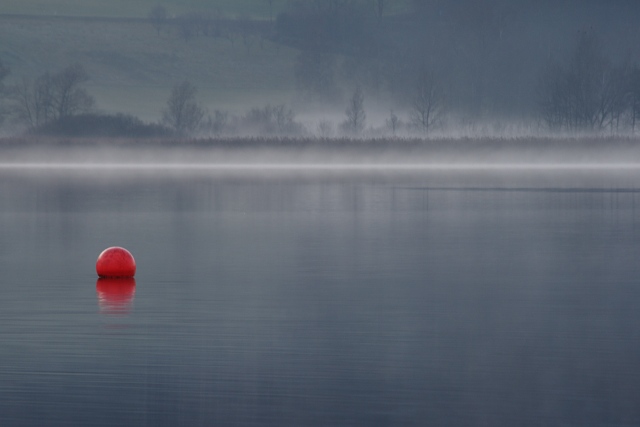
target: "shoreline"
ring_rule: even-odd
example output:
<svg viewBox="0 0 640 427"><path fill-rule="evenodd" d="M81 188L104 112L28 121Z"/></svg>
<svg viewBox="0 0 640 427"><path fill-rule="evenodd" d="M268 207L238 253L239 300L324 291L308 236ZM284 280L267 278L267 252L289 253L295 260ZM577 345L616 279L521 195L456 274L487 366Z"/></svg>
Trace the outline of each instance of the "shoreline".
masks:
<svg viewBox="0 0 640 427"><path fill-rule="evenodd" d="M312 138L231 138L174 139L34 138L23 137L0 138L0 168L38 168L115 169L119 168L174 169L183 168L200 169L249 168L284 169L416 169L470 169L475 168L562 169L575 168L598 169L607 168L640 169L640 137L587 137L447 138L419 139L387 138L365 139L337 138L330 139Z"/></svg>

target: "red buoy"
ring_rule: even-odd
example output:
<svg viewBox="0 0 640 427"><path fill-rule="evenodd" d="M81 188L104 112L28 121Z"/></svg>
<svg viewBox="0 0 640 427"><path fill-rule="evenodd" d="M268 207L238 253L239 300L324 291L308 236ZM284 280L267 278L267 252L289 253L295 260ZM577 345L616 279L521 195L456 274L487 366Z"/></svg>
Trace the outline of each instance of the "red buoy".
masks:
<svg viewBox="0 0 640 427"><path fill-rule="evenodd" d="M96 263L96 270L99 277L134 277L136 270L136 263L131 253L127 250L120 247L111 247L104 250L99 256Z"/></svg>

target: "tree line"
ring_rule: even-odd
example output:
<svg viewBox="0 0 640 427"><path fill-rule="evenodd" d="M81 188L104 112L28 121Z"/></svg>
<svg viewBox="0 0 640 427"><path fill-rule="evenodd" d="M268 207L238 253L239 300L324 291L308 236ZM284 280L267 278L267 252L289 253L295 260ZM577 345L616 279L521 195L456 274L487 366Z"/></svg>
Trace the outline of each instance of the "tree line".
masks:
<svg viewBox="0 0 640 427"><path fill-rule="evenodd" d="M88 111L95 103L94 99L82 85L87 81L89 77L83 66L79 64L73 64L58 72L53 73L47 72L33 80L22 78L19 83L9 88L8 96L11 101L11 113L20 121L24 123L31 129L35 129L45 124L71 116Z"/></svg>
<svg viewBox="0 0 640 427"><path fill-rule="evenodd" d="M197 88L189 81L179 82L171 90L158 123L147 123L129 114L106 114L95 111L95 100L83 85L89 80L89 75L81 64L74 64L56 72L47 72L34 79L22 78L19 83L12 85L3 84L4 79L10 74L10 69L0 61L0 92L2 96L2 119L10 118L13 122L24 127L29 133L72 136L155 137L171 136L184 137L198 135L245 135L249 133L257 135L310 135L318 132L321 136L347 135L356 136L364 133L366 124L365 97L362 89L358 86L346 103L343 120L335 130L333 124L325 120L321 122L317 130L309 129L297 120L295 111L283 104L249 108L243 115L231 115L228 111L216 109L211 114L197 99ZM436 115L436 106L430 86L416 98L416 111L410 123L415 123L414 129L426 131L433 125ZM394 134L405 124L391 111L391 117L387 124Z"/></svg>
<svg viewBox="0 0 640 427"><path fill-rule="evenodd" d="M539 41L531 39L531 34L519 30L519 25L526 24L532 8L554 10L547 3L537 7L520 0L461 0L457 3L438 0L413 0L408 14L391 15L387 13L391 3L385 0L293 0L276 19L270 32L269 26L261 26L261 37L269 37L275 42L292 46L299 50L294 67L296 86L302 101L326 103L334 106L349 103L351 111L338 128L344 132L359 133L365 129L366 114L354 114L354 102L365 94L390 96L392 103L408 113L404 121L393 111L389 111L388 126L394 134L399 128L418 134L427 134L444 127L447 117L455 115L481 120L497 115L526 117L553 131L634 131L640 112L640 87L638 66L629 58L617 63L603 55L597 30L579 31L566 61L551 60L550 50L563 51L556 39L566 40L565 29L549 27L547 31L554 44L548 44L543 58ZM160 33L162 26L173 24L183 28L182 34L215 35L231 21L218 14L185 14L171 20L162 5L149 12L149 19ZM252 30L251 19L239 16L235 21L237 31L246 39ZM568 0L568 5L579 9L584 7L578 0ZM580 25L567 21L567 27Z"/></svg>
<svg viewBox="0 0 640 427"><path fill-rule="evenodd" d="M196 99L197 89L189 80L177 83L171 90L165 105L161 112L161 119L156 123L146 123L133 115L120 113L108 114L98 112L95 108L95 101L84 85L90 78L82 64L74 64L55 72L46 72L34 79L22 78L17 84L9 85L4 82L10 74L10 68L0 60L0 120L9 120L33 134L76 136L149 137L185 137L199 135L227 135L238 133L240 129L249 129L257 134L290 135L305 133L304 127L296 121L294 111L284 105L269 105L249 109L245 115L238 117L221 110L208 114L207 109Z"/></svg>
<svg viewBox="0 0 640 427"><path fill-rule="evenodd" d="M564 0L562 10L576 12L554 20L548 18L560 13L554 2L530 2L523 0L414 0L409 13L392 15L386 13L392 2L366 0L294 0L276 20L275 36L278 41L300 49L295 64L296 85L303 99L339 104L357 85L368 94L390 98L400 109L411 110L410 122L430 132L442 122L443 111L479 121L493 117L540 119L541 123L553 130L593 130L635 128L634 71L640 50L622 26L610 26L600 16L604 10L610 18L632 25L631 16L639 7L631 1L621 1L609 6L595 2ZM586 46L590 37L595 47L599 40L606 40L608 57ZM550 59L555 57L573 57L574 65ZM585 21L602 25L583 31ZM601 103L600 112L592 111L597 103ZM577 53L584 48L593 52Z"/></svg>
<svg viewBox="0 0 640 427"><path fill-rule="evenodd" d="M209 135L230 135L246 133L277 135L308 135L318 132L322 135L361 135L366 128L365 94L358 85L346 103L343 120L336 129L328 121L323 121L316 130L309 129L297 120L295 112L284 104L250 108L242 115L234 115L224 110L215 110L211 115L197 99L197 88L189 81L178 82L171 90L158 123L145 123L131 114L103 114L96 111L94 98L85 87L90 77L82 64L73 64L54 72L47 71L34 79L22 78L12 86L3 83L10 74L10 69L0 60L0 88L2 107L0 118L10 118L13 122L26 128L28 132L77 136L120 136L147 137ZM420 81L421 86L414 104L415 111L408 123L414 123L414 129L426 132L435 124L440 112L440 99L431 77L426 73ZM392 111L389 124L393 134L402 127L403 123Z"/></svg>
<svg viewBox="0 0 640 427"><path fill-rule="evenodd" d="M146 124L150 135L238 134L245 130L263 134L364 135L375 129L391 136L401 132L424 136L446 128L448 120L455 116L481 120L494 116L518 114L546 129L556 132L635 132L640 113L640 67L635 63L633 53L623 58L609 42L605 51L600 31L594 29L558 36L560 30L551 26L546 37L573 41L564 48L531 39L531 34L519 30L532 6L523 0L416 0L411 3L411 13L388 14L391 2L383 0L291 0L284 12L266 22L243 17L228 19L219 13L203 14L189 13L172 18L163 6L154 7L148 14L149 30L161 35L170 30L188 41L194 37L241 38L248 47L253 34L271 38L273 42L292 46L298 51L292 71L300 101L328 105L345 114L338 124L322 119L313 130L300 123L290 106L268 104L235 114L222 110L208 111L197 99L197 88L189 81L178 82L170 91L159 122L149 125L123 114L102 121L105 128L119 121L123 129L141 129ZM23 78L13 85L4 84L11 71L0 62L0 88L3 99L1 117L12 119L32 131L79 126L80 119L97 124L95 101L84 86L90 77L82 65L77 64L30 79ZM367 116L367 99L388 99L389 113L382 127ZM567 4L576 4L577 0L567 0Z"/></svg>
<svg viewBox="0 0 640 427"><path fill-rule="evenodd" d="M584 32L580 36L567 63L551 62L541 77L539 105L541 116L547 126L552 130L587 131L600 131L604 130L619 131L621 127L630 128L631 132L635 132L636 124L640 114L640 67L627 63L615 64L606 58L599 41L593 32Z"/></svg>
<svg viewBox="0 0 640 427"><path fill-rule="evenodd" d="M0 123L7 120L33 134L74 135L127 136L168 136L172 130L159 124L148 124L133 116L120 113L116 114L100 114L95 109L95 99L88 91L85 86L90 77L83 65L76 63L57 71L48 71L33 79L22 77L14 84L5 84L6 79L12 70L0 60Z"/></svg>
<svg viewBox="0 0 640 427"><path fill-rule="evenodd" d="M147 123L129 114L102 114L95 111L95 101L84 86L90 78L82 65L74 64L56 72L47 72L32 80L24 78L14 85L2 84L11 71L0 60L0 88L3 98L1 119L9 118L34 133L80 136L184 137L191 136L273 135L306 136L315 134L322 137L343 136L405 135L426 136L445 127L447 115L445 96L437 78L426 69L418 75L408 112L403 120L392 108L382 126L368 123L365 101L365 91L358 85L345 102L344 119L336 124L324 119L313 129L297 121L295 112L284 104L250 108L243 114L232 114L228 111L217 109L210 113L197 99L197 88L189 81L178 82L171 90L158 123ZM626 64L615 65L603 58L594 35L585 33L577 42L572 56L566 65L552 61L540 77L538 107L538 117L546 130L557 131L634 132L640 115L640 68Z"/></svg>

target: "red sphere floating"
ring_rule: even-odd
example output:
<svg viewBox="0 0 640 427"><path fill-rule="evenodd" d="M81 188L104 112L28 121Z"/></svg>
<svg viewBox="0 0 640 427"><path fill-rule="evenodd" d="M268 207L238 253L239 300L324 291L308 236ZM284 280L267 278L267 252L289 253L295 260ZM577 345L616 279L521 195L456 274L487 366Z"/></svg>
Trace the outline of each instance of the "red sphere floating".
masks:
<svg viewBox="0 0 640 427"><path fill-rule="evenodd" d="M136 263L131 253L126 249L119 247L111 247L104 250L99 256L96 263L96 270L99 277L134 277L136 270Z"/></svg>

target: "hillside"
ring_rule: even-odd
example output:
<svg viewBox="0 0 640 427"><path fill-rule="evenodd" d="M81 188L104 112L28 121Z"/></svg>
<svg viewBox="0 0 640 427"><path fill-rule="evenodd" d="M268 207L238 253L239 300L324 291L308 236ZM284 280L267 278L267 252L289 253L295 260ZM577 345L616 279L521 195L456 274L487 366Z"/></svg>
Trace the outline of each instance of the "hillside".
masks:
<svg viewBox="0 0 640 427"><path fill-rule="evenodd" d="M287 7L285 0L219 0L215 1L195 0L186 1L174 0L116 0L108 2L96 0L77 1L71 0L6 0L0 3L0 60L11 68L11 74L5 83L14 84L25 78L32 79L48 71L54 72L74 63L81 63L91 76L87 88L96 99L96 106L100 111L130 113L147 120L157 120L173 85L188 79L198 88L198 99L210 110L223 109L238 113L253 105L291 103L295 97L294 60L299 51L273 42L273 19ZM149 11L157 5L164 6L170 18L189 14L221 17L227 26L217 36L197 36L185 40L175 19L158 33L147 18ZM388 15L405 9L409 0L402 0L386 8Z"/></svg>
<svg viewBox="0 0 640 427"><path fill-rule="evenodd" d="M318 110L337 126L343 118L347 99L361 88L368 120L364 127L383 125L394 116L412 131L427 132L460 127L475 130L496 122L498 130L512 124L542 125L559 130L635 131L640 114L640 101L631 103L629 93L640 100L640 33L636 20L640 10L635 0L623 0L608 5L598 1L564 0L559 6L549 1L463 0L459 2L399 0L320 1L316 0L143 0L106 2L99 0L7 0L0 4L0 60L13 71L5 83L10 85L60 70L72 64L81 64L91 78L84 86L95 99L98 112L127 112L149 121L158 121L173 86L187 80L198 89L197 99L211 112L222 108L234 116L266 104L289 104L297 114L316 122ZM564 88L583 88L588 106L566 108L563 112L588 111L588 117L572 120L558 113ZM149 12L162 5L157 21L150 18ZM597 75L601 77L580 83L571 79ZM435 115L424 116L424 111L437 111Z"/></svg>
<svg viewBox="0 0 640 427"><path fill-rule="evenodd" d="M173 85L184 80L190 80L199 90L198 99L210 109L221 108L230 109L239 108L249 101L278 103L290 101L293 90L293 63L296 51L273 43L263 34L255 32L245 36L230 31L227 37L195 37L187 41L178 34L175 26L167 26L159 35L145 19L106 19L84 18L79 19L46 17L4 17L0 18L0 57L12 70L7 83L18 82L22 77L33 78L47 71L55 71L73 63L81 63L91 76L87 88L95 98L99 109L109 112L121 111L137 115L144 119L157 119Z"/></svg>

